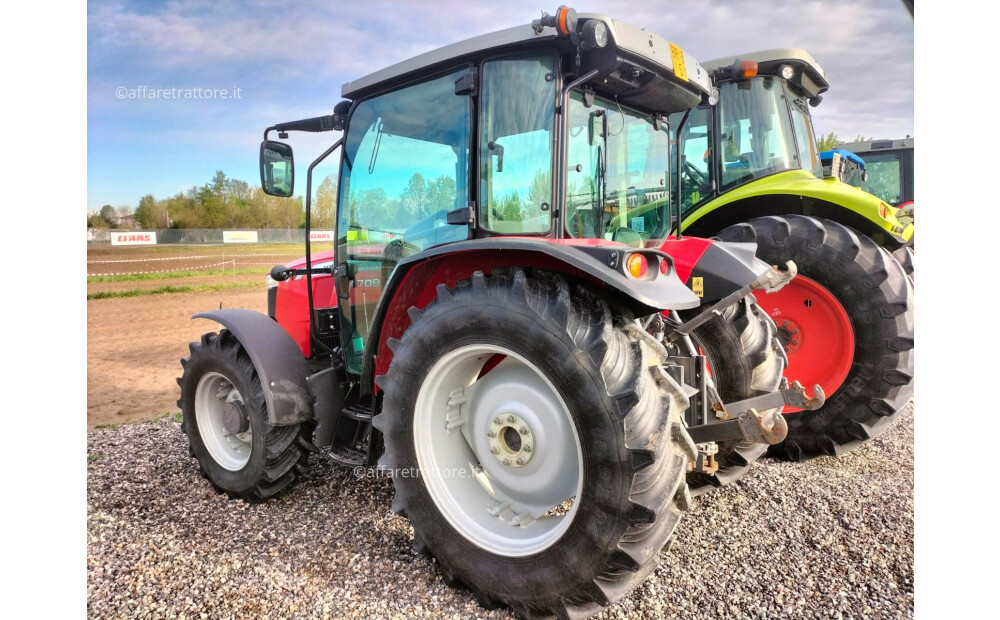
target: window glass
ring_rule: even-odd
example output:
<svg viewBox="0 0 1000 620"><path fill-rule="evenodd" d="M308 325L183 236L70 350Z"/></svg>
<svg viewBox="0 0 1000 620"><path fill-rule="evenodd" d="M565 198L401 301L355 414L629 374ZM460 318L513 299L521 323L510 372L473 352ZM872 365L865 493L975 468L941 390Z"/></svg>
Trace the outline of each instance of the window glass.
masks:
<svg viewBox="0 0 1000 620"><path fill-rule="evenodd" d="M551 178L555 96L555 56L547 55L486 62L483 67L480 142L480 222L483 228L505 234L536 234L549 232L552 214Z"/></svg>
<svg viewBox="0 0 1000 620"><path fill-rule="evenodd" d="M581 93L573 92L570 99L567 192L567 227L570 235L579 238L611 239L639 247L660 247L669 227L669 201L667 181L669 172L669 134L666 120L656 123L652 117L637 113L610 101L595 98L588 108Z"/></svg>
<svg viewBox="0 0 1000 620"><path fill-rule="evenodd" d="M722 153L722 189L726 190L744 182L786 170L798 168L795 145L782 89L778 79L770 77L761 77L746 81L723 84L720 88L720 133Z"/></svg>
<svg viewBox="0 0 1000 620"><path fill-rule="evenodd" d="M867 179L861 186L865 191L874 195L890 205L898 206L902 201L901 153L884 153L869 153L861 155L866 164Z"/></svg>
<svg viewBox="0 0 1000 620"><path fill-rule="evenodd" d="M711 151L713 141L710 122L711 109L705 108L692 109L681 129L681 185L682 215L691 211L700 203L711 196L711 184L715 177ZM671 130L675 131L684 117L684 112L670 115ZM671 169L672 186L676 187L677 170L675 163ZM676 189L671 201L676 205ZM676 144L671 152L676 154Z"/></svg>
<svg viewBox="0 0 1000 620"><path fill-rule="evenodd" d="M468 170L470 127L470 105L468 95L455 95L455 80L469 70L463 70L361 102L352 115L345 140L340 185L340 206L338 222L337 264L347 264L353 275L347 306L342 314L344 334L351 334L345 354L351 372L358 372L369 322L386 280L399 260L426 247L467 239L468 226L447 225L447 212L468 205Z"/></svg>
<svg viewBox="0 0 1000 620"><path fill-rule="evenodd" d="M818 146L813 129L811 118L809 114L807 101L803 98L793 98L790 108L794 128L801 168L810 172L818 178L823 178L823 168L819 156Z"/></svg>

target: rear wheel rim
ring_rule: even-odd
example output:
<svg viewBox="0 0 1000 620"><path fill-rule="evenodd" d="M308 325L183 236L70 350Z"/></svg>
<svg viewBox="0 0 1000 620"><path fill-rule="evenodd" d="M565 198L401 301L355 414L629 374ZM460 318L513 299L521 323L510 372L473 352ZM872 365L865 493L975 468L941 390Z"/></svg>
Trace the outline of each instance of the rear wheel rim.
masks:
<svg viewBox="0 0 1000 620"><path fill-rule="evenodd" d="M195 395L195 415L200 437L212 458L223 468L230 471L240 471L250 459L252 443L252 430L248 428L244 433L232 433L226 429L225 416L231 403L238 403L243 406L243 398L230 379L217 372L210 372L202 376L197 385Z"/></svg>
<svg viewBox="0 0 1000 620"><path fill-rule="evenodd" d="M778 337L789 359L784 374L790 380L796 380L808 387L818 384L831 396L842 386L852 367L855 350L854 331L847 311L828 289L808 277L798 275L777 293L755 292L758 304L767 311L776 324ZM784 414L798 412L802 409L785 406Z"/></svg>
<svg viewBox="0 0 1000 620"><path fill-rule="evenodd" d="M578 509L583 480L583 459L580 439L568 407L547 377L532 363L519 354L498 345L479 344L460 347L443 355L428 371L415 401L413 430L415 453L420 476L436 507L455 530L471 543L500 556L519 557L535 554L553 545L568 529ZM498 354L507 357L479 377L483 366ZM409 472L394 472L394 475L415 475Z"/></svg>

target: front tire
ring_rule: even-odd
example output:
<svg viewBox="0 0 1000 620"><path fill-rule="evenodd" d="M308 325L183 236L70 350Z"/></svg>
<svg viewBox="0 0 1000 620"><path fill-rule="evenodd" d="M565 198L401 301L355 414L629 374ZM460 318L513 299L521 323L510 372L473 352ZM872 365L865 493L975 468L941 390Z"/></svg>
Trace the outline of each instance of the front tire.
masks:
<svg viewBox="0 0 1000 620"><path fill-rule="evenodd" d="M769 449L768 455L798 461L825 455L836 456L851 451L887 429L913 396L913 288L902 267L890 254L867 237L833 221L799 215L761 217L729 227L718 235L724 241L757 242L757 257L773 265L792 259L798 267L798 276L776 294L757 293L758 304L775 320L789 359L786 376L809 387L818 382L827 394L826 405L815 411L785 411L789 429L787 440Z"/></svg>
<svg viewBox="0 0 1000 620"><path fill-rule="evenodd" d="M219 333L205 333L199 343L189 343L190 356L181 360L183 375L177 380L182 396L177 402L182 411L182 429L189 438L189 454L197 459L201 473L218 492L254 503L267 499L286 489L303 472L309 453L315 450L310 437L314 422L273 427L268 420L265 397L255 368L247 352L231 332L223 330Z"/></svg>
<svg viewBox="0 0 1000 620"><path fill-rule="evenodd" d="M685 399L679 386L659 367L667 352L625 317L612 312L607 302L582 286L572 289L562 277L544 273L529 276L517 268L503 275L477 273L451 290L439 284L436 299L422 310L410 308L411 323L400 341L389 341L395 353L388 373L377 380L385 392L383 409L373 422L384 435L385 451L379 465L393 473L393 510L412 521L415 548L437 557L446 583L469 587L483 606L508 605L525 617L594 613L624 596L657 566L659 555L691 500L683 477L696 452L679 416ZM473 476L459 477L453 469L464 469Z"/></svg>

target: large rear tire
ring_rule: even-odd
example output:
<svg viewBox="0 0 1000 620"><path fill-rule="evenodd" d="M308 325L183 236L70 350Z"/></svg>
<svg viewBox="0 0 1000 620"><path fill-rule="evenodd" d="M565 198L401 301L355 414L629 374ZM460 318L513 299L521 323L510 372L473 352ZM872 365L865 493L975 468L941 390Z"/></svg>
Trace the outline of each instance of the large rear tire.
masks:
<svg viewBox="0 0 1000 620"><path fill-rule="evenodd" d="M376 381L384 389L384 405L373 423L384 434L385 452L379 465L393 473L393 510L412 521L415 549L435 555L447 584L468 586L485 608L506 603L523 617L589 615L620 599L652 572L690 499L684 476L696 450L679 416L685 401L681 388L659 367L667 352L626 317L611 310L605 300L580 285L572 289L561 276L517 270L485 277L480 271L451 290L439 284L436 298L422 310L410 308L411 323L400 341L390 340L394 355L389 371Z"/></svg>
<svg viewBox="0 0 1000 620"><path fill-rule="evenodd" d="M769 449L768 455L791 460L804 460L823 455L836 456L854 449L887 429L913 396L913 288L902 267L890 254L867 237L833 221L799 215L761 217L729 227L718 235L724 241L757 242L757 257L774 265L792 259L798 267L798 276L777 294L757 294L758 303L775 321L788 356L786 376L809 387L818 382L827 394L827 403L816 411L785 411L789 429L787 440Z"/></svg>
<svg viewBox="0 0 1000 620"><path fill-rule="evenodd" d="M724 403L730 403L773 392L780 388L786 360L781 344L777 339L775 323L761 310L753 296L749 295L692 332L692 341L705 356L717 390ZM711 489L729 484L744 474L756 460L767 451L767 444L742 441L718 442L717 462L720 468L712 474L694 472L688 473L688 482L693 495L699 495ZM695 315L699 310L681 312L682 319ZM759 413L769 415L776 410L767 410Z"/></svg>
<svg viewBox="0 0 1000 620"><path fill-rule="evenodd" d="M189 438L189 454L197 459L201 473L218 492L256 503L276 495L293 483L304 469L309 453L315 450L311 436L314 422L273 427L268 420L265 397L255 368L247 352L231 332L223 330L219 333L205 333L199 343L189 343L190 356L181 360L183 375L177 381L182 394L177 403L182 412L182 429Z"/></svg>

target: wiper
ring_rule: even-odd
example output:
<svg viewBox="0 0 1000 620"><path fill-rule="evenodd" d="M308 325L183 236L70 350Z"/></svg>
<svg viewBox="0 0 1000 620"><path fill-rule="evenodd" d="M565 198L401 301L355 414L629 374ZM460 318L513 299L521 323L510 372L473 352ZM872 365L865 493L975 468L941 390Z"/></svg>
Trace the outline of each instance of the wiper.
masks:
<svg viewBox="0 0 1000 620"><path fill-rule="evenodd" d="M369 175L373 173L379 152L383 134L384 123L380 120L378 123L376 138L368 168Z"/></svg>

